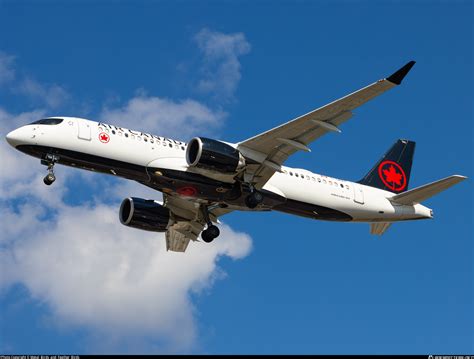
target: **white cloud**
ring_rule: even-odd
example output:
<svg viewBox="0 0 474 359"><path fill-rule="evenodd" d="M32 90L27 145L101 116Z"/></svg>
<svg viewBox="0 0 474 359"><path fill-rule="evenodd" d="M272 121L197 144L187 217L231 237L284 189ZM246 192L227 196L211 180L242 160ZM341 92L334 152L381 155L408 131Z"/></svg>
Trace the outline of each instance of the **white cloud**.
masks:
<svg viewBox="0 0 474 359"><path fill-rule="evenodd" d="M180 101L174 101L169 99L149 96L140 93L138 96L131 99L125 106L118 108L105 108L100 116L101 121L139 130L143 130L167 137L174 137L181 140L186 140L198 133L202 134L207 133L218 128L226 114L221 111L215 111L200 103L194 100L188 99Z"/></svg>
<svg viewBox="0 0 474 359"><path fill-rule="evenodd" d="M13 68L14 57L5 53L0 51L0 85L9 82L13 80L15 76L15 72Z"/></svg>
<svg viewBox="0 0 474 359"><path fill-rule="evenodd" d="M67 91L62 87L56 84L48 85L44 85L31 78L26 77L18 83L16 87L14 88L17 93L28 96L30 98L35 101L38 101L43 104L46 104L49 108L54 109L59 107L63 105L70 97Z"/></svg>
<svg viewBox="0 0 474 359"><path fill-rule="evenodd" d="M160 198L161 194L129 182L115 180L107 192L114 205L108 205L94 198L92 192L89 204L78 206L68 205L63 199L70 187L69 183L73 176L97 177L101 175L62 169L54 186L48 187L41 182L46 170L37 160L15 151L2 141L0 148L1 161L9 170L0 172L0 229L0 289L6 289L14 283L21 283L27 288L33 298L48 305L59 326L86 327L89 332L102 337L109 347L105 349L101 341L94 350L126 350L123 343L139 341L141 348L149 348L159 341L159 349L172 352L190 350L197 336L195 318L196 310L190 296L212 286L216 278L220 278L223 272L216 264L222 255L235 259L246 257L253 243L248 235L234 231L226 225L221 225L221 236L211 244L191 242L186 253L165 252L164 234L144 232L121 225L118 219L119 200L130 195L142 195L146 198ZM37 112L13 116L0 109L0 129L6 129L22 120L37 118Z"/></svg>
<svg viewBox="0 0 474 359"><path fill-rule="evenodd" d="M140 341L140 347L172 352L189 350L197 340L197 326L195 320L196 311L190 295L211 287L216 279L222 277L223 270L216 265L221 255L236 259L245 257L251 249L251 240L248 235L234 231L226 225L221 225L221 236L211 244L191 242L186 253L165 252L164 234L144 232L122 226L118 219L119 200L130 195L142 195L146 198L161 198L160 194L130 182L114 181L107 191L109 195L108 202L115 201L116 205L107 205L90 193L92 204L73 206L64 202L64 197L68 190L73 190L69 183L73 176L95 181L100 175L58 168L58 179L52 187L43 186L42 179L46 172L37 160L15 151L3 140L0 146L0 153L5 171L0 172L0 228L0 288L4 289L15 283L22 283L34 298L47 305L59 326L85 327L94 335L104 339L95 343L95 350L119 351L126 350L124 343ZM170 136L187 137L202 131L208 132L218 127L222 115L193 100L177 102L161 98L140 96L131 100L123 108L103 110L102 120ZM13 128L41 117L41 110L13 116L0 108L0 129L3 135Z"/></svg>
<svg viewBox="0 0 474 359"><path fill-rule="evenodd" d="M94 351L120 352L138 343L141 351L146 346L157 351L185 351L195 345L197 335L196 309L192 301L192 295L211 288L216 280L226 275L217 263L222 255L237 260L248 255L252 246L251 238L247 234L237 232L225 225L221 225L221 236L210 244L191 242L186 253L165 252L164 234L145 232L120 225L118 214L120 200L131 195L160 199L161 194L132 182L123 180L108 181L107 202L99 192L100 186L91 184L102 181L103 176L73 169L56 168L57 180L52 187L44 186L42 179L47 172L37 159L24 155L10 147L4 139L5 134L14 128L42 117L47 110L40 109L13 115L0 107L0 156L3 160L0 181L0 293L16 283L24 285L33 298L48 305L51 315L59 327L68 326L86 328L91 337L98 337ZM179 101L145 95L143 91L122 106L104 108L98 118L106 122L184 140L198 134L210 135L217 131L226 114L191 99ZM209 65L219 58L234 64L218 66L235 74L224 81L217 78L208 78L215 90L226 85L226 96L231 96L240 77L237 56L248 51L245 39L242 34L226 35L203 31L198 37ZM49 109L61 106L70 97L59 85L44 85L25 77L16 83L16 93L39 101ZM90 192L85 205L71 205L65 199L69 192L77 190L72 185L78 176ZM226 41L231 41L234 45L225 45Z"/></svg>
<svg viewBox="0 0 474 359"><path fill-rule="evenodd" d="M22 74L17 77L14 64L15 57L0 50L0 86L9 83L9 88L13 93L26 96L35 102L53 109L57 108L63 105L70 97L67 91L63 87L56 84L42 84L27 75Z"/></svg>
<svg viewBox="0 0 474 359"><path fill-rule="evenodd" d="M100 205L94 207L62 207L55 220L48 224L39 221L35 210L24 207L18 215L22 222L29 221L34 224L35 233L29 232L28 238L15 243L8 252L1 251L2 273L6 274L3 283L19 282L25 284L33 296L48 304L57 318L70 324L92 328L110 337L133 338L147 336L156 339L166 338L173 343L173 347L185 349L192 345L196 336L196 327L194 321L194 308L189 295L211 285L218 270L216 262L222 254L237 259L246 256L251 248L251 240L247 235L235 232L227 226L221 226L222 236L211 245L203 243L191 243L186 254L166 252L163 234L143 232L118 225L117 207ZM1 227L24 238L17 225L7 221Z"/></svg>
<svg viewBox="0 0 474 359"><path fill-rule="evenodd" d="M198 84L198 89L204 93L212 94L216 98L226 101L233 100L235 91L241 78L241 66L239 57L248 53L251 47L247 41L243 33L226 34L219 32L214 32L207 29L203 29L195 36L195 40L204 56L202 70L203 77Z"/></svg>

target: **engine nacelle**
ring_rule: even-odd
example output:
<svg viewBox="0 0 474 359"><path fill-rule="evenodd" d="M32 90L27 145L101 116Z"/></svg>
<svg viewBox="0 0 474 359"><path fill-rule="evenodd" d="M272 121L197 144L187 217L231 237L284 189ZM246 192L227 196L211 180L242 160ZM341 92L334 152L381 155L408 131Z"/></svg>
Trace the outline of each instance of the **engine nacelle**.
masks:
<svg viewBox="0 0 474 359"><path fill-rule="evenodd" d="M119 214L120 222L125 225L131 227L144 230L156 232L163 232L167 230L170 220L170 213L169 209L159 204L152 200L148 200L130 197L123 200L120 209Z"/></svg>
<svg viewBox="0 0 474 359"><path fill-rule="evenodd" d="M215 171L222 173L232 174L237 172L245 166L245 159L237 149L225 143L212 139L201 137L194 137L188 144L186 154L186 159L189 166L202 168Z"/></svg>

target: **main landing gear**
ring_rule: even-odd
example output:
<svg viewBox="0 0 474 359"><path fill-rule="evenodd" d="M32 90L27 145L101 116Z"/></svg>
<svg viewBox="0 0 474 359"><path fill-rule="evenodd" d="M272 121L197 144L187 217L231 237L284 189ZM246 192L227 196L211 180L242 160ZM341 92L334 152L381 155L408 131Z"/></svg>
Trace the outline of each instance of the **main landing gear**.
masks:
<svg viewBox="0 0 474 359"><path fill-rule="evenodd" d="M245 199L245 204L246 204L248 208L253 209L257 207L260 203L262 203L264 198L262 194L254 189L252 187L251 192Z"/></svg>
<svg viewBox="0 0 474 359"><path fill-rule="evenodd" d="M207 229L204 230L201 234L201 236L204 242L209 243L219 236L220 232L219 228L217 226L210 224L212 225L208 225Z"/></svg>
<svg viewBox="0 0 474 359"><path fill-rule="evenodd" d="M48 174L43 178L43 182L48 186L52 184L56 179L56 178L54 174L54 165L59 159L60 158L55 155L47 154L45 158L46 159L41 160L42 164L47 166Z"/></svg>
<svg viewBox="0 0 474 359"><path fill-rule="evenodd" d="M219 236L220 232L219 228L217 226L213 225L211 221L209 216L209 212L207 206L202 206L202 212L204 219L205 220L207 224L207 228L203 231L202 230L201 236L204 242L209 243Z"/></svg>

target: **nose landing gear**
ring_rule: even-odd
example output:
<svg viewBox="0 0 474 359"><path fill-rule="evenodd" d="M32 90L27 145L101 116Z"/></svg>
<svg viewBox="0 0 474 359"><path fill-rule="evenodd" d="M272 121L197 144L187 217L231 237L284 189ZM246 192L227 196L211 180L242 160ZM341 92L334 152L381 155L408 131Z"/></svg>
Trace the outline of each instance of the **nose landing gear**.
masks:
<svg viewBox="0 0 474 359"><path fill-rule="evenodd" d="M56 179L55 175L54 174L54 165L59 159L59 157L55 155L47 154L45 158L46 159L41 160L41 164L45 165L47 166L48 174L43 178L43 182L48 186L52 184Z"/></svg>
<svg viewBox="0 0 474 359"><path fill-rule="evenodd" d="M56 179L51 167L51 172L46 175L43 179L43 181L47 186L51 185Z"/></svg>

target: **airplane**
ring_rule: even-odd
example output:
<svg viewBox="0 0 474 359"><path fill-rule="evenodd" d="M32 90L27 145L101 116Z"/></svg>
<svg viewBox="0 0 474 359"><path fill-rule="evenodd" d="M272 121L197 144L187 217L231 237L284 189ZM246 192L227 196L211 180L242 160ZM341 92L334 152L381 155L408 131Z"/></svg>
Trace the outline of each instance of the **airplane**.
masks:
<svg viewBox="0 0 474 359"><path fill-rule="evenodd" d="M16 129L6 135L7 142L21 152L39 158L48 171L43 183L50 185L55 181L54 166L60 164L133 180L163 193L163 202L131 197L123 199L119 212L120 223L130 227L155 232L165 232L166 248L171 251L185 252L190 241L197 241L200 233L203 241L209 243L219 236L219 217L234 211L276 211L321 220L347 222L369 222L371 234L382 235L394 222L433 218L433 211L420 203L468 177L455 175L412 189L408 187L416 142L400 138L361 180L354 182L314 173L308 170L283 166L288 157L298 151L310 152L309 143L328 133L341 132L339 126L351 118L353 110L377 96L399 85L416 62L411 61L390 76L279 126L238 143L232 143L204 137L193 137L188 143L108 124L75 117L47 117Z"/></svg>

